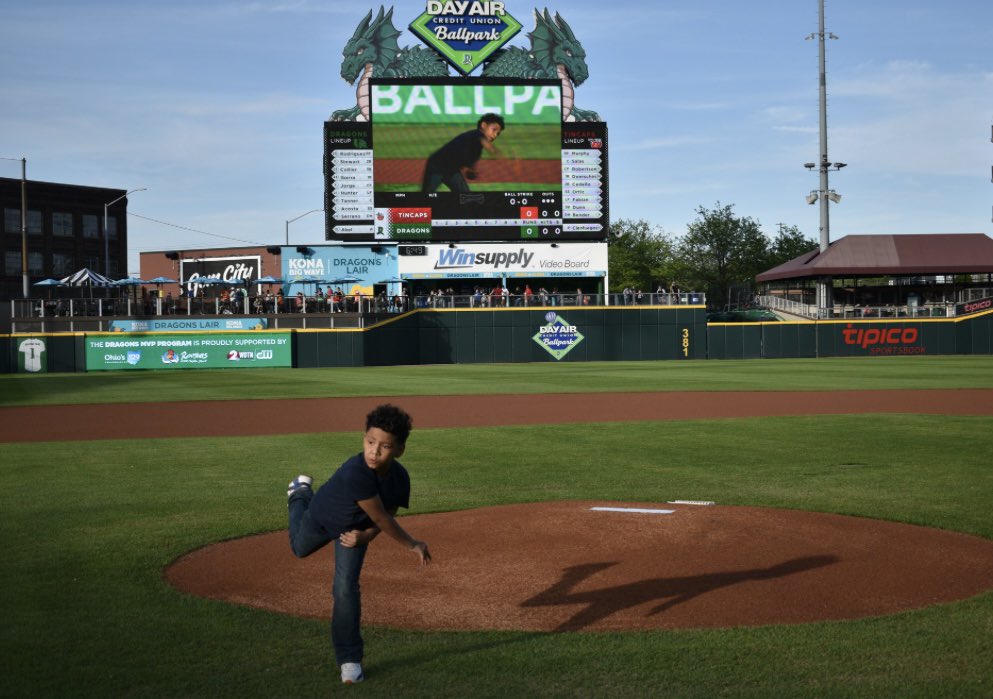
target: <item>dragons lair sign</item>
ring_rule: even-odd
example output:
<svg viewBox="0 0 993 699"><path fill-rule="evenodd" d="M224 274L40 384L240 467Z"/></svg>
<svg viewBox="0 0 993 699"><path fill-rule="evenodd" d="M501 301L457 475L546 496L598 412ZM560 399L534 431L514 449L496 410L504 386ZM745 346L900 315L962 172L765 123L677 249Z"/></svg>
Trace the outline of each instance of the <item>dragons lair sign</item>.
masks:
<svg viewBox="0 0 993 699"><path fill-rule="evenodd" d="M428 0L425 12L410 24L409 29L430 47L435 50L459 72L468 75L519 32L523 26L506 11L503 2L482 2L462 0Z"/></svg>

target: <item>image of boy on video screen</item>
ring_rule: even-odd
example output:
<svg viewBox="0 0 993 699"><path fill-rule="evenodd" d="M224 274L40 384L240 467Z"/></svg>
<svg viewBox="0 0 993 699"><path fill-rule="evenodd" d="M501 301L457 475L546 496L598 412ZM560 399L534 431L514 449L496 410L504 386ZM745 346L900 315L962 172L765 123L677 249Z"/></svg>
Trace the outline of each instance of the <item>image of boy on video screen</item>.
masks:
<svg viewBox="0 0 993 699"><path fill-rule="evenodd" d="M494 157L499 157L500 153L493 143L506 126L501 115L489 113L482 116L477 123L477 128L458 135L436 151L427 160L423 178L421 191L425 193L435 192L443 182L454 193L466 193L470 192L467 180L476 179L475 165L482 155L484 149Z"/></svg>

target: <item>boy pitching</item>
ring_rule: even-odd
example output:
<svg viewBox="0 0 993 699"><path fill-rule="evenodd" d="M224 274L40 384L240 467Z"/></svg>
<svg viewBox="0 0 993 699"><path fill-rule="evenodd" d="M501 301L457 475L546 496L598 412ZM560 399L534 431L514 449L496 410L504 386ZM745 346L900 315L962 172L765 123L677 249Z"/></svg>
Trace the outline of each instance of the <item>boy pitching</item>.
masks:
<svg viewBox="0 0 993 699"><path fill-rule="evenodd" d="M470 192L466 179L476 178L475 166L484 149L493 156L499 156L499 152L493 144L505 127L505 122L500 115L489 113L482 116L477 122L477 128L458 135L432 154L427 160L423 177L421 191L425 193L434 192L443 183L454 193L466 193Z"/></svg>
<svg viewBox="0 0 993 699"><path fill-rule="evenodd" d="M335 563L331 633L336 659L341 668L342 683L349 684L364 680L361 664L364 646L360 631L361 607L359 578L368 544L382 531L416 554L423 565L432 561L427 544L411 537L394 519L398 507L409 507L410 483L408 472L396 459L402 455L412 427L411 417L400 408L388 404L379 406L367 415L362 451L344 462L326 483L314 493L311 476L299 475L288 487L289 539L293 553L300 558L307 556L333 541Z"/></svg>

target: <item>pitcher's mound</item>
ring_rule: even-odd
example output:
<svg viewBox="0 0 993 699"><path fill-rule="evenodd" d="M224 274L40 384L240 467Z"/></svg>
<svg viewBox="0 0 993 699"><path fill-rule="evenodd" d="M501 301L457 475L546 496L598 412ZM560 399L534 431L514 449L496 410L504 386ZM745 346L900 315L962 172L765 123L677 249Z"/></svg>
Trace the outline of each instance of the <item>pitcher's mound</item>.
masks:
<svg viewBox="0 0 993 699"><path fill-rule="evenodd" d="M572 501L504 506L403 517L401 523L414 537L427 541L435 562L422 568L416 557L382 534L371 544L362 575L363 623L396 627L467 630L491 629L568 631L745 626L798 623L877 616L965 598L993 588L993 542L963 534L883 521L809 512L742 507ZM293 557L284 531L213 544L182 557L165 571L168 582L192 594L307 617L330 618L333 545L303 560ZM594 507L669 510L673 512L597 511Z"/></svg>

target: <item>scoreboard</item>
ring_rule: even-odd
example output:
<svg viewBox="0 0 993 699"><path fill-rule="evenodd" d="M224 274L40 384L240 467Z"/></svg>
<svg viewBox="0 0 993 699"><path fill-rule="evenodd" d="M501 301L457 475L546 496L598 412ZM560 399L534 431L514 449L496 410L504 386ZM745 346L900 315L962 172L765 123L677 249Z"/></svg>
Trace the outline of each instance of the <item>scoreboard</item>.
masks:
<svg viewBox="0 0 993 699"><path fill-rule="evenodd" d="M337 241L457 242L462 241L600 241L608 237L608 159L607 128L605 122L560 122L560 84L549 81L510 83L435 82L374 79L370 122L324 122L326 239ZM500 113L507 125L494 143L500 155L483 154L476 167L465 173L466 191L450 191L444 184L433 191L423 184L427 159L441 144L474 129L481 113Z"/></svg>

